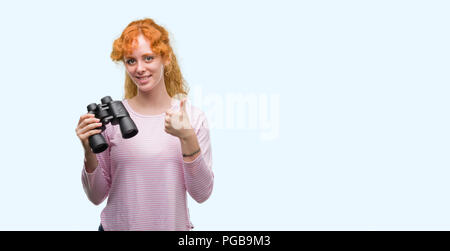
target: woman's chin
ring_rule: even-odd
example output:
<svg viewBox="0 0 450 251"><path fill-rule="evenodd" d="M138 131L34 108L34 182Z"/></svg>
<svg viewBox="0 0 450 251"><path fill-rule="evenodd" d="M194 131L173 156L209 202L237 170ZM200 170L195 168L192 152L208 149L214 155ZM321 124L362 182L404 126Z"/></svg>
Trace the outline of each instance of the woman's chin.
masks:
<svg viewBox="0 0 450 251"><path fill-rule="evenodd" d="M138 84L137 86L140 92L148 92L152 90L152 88L153 90L155 86L150 80L150 82L143 84Z"/></svg>

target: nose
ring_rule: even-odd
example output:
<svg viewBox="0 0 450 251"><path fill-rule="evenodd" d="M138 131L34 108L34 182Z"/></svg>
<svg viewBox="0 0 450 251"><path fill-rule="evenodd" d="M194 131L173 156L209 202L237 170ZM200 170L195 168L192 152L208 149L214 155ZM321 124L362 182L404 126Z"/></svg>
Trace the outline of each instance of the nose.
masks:
<svg viewBox="0 0 450 251"><path fill-rule="evenodd" d="M144 73L145 71L144 65L143 63L138 61L137 64L137 70L136 68L137 74L138 74L140 75Z"/></svg>

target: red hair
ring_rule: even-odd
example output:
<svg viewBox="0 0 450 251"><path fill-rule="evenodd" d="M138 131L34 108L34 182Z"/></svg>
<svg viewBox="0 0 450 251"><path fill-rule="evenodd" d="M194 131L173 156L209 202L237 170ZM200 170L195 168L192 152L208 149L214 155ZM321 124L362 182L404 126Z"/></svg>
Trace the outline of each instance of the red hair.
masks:
<svg viewBox="0 0 450 251"><path fill-rule="evenodd" d="M169 35L166 29L155 23L150 17L145 19L137 20L130 23L124 30L119 38L114 41L113 45L113 49L110 56L113 61L119 62L124 60L124 55L131 54L138 36L142 35L150 41L151 49L155 54L161 56L163 62L169 62L169 64L164 67L164 79L167 91L170 97L180 94L187 95L187 86L182 75L175 55L170 44ZM137 95L137 87L127 74L125 74L125 98L129 99Z"/></svg>

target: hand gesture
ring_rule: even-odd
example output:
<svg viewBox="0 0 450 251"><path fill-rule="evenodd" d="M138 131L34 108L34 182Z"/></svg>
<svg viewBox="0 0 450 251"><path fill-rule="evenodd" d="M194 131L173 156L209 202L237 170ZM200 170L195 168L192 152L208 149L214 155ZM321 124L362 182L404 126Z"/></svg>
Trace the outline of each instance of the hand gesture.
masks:
<svg viewBox="0 0 450 251"><path fill-rule="evenodd" d="M186 110L186 103L187 99L183 99L180 103L180 108L178 112L175 112L170 110L166 111L165 124L165 132L181 139L191 136L194 132L189 120Z"/></svg>

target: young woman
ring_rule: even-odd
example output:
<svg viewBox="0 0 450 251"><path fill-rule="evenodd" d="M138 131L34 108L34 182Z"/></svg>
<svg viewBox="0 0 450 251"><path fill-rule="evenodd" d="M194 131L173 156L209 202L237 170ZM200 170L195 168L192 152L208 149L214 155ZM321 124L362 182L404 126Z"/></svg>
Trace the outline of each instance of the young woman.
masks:
<svg viewBox="0 0 450 251"><path fill-rule="evenodd" d="M114 62L122 62L125 66L125 98L122 102L139 130L137 135L129 139L122 139L119 126L107 125L105 132L97 129L102 124L91 114L85 114L80 117L76 131L84 149L85 159L82 174L82 184L89 200L97 205L108 198L106 206L102 211L100 229L109 230L191 230L193 226L190 220L187 204L187 191L194 200L201 204L210 197L213 187L214 175L212 171L212 157L209 130L205 114L184 99L176 100L175 95L187 95L186 87L175 56L169 42L168 32L151 19L144 19L131 22L118 39L114 41L111 57ZM102 153L94 154L89 146L88 137L101 132L110 147Z"/></svg>

